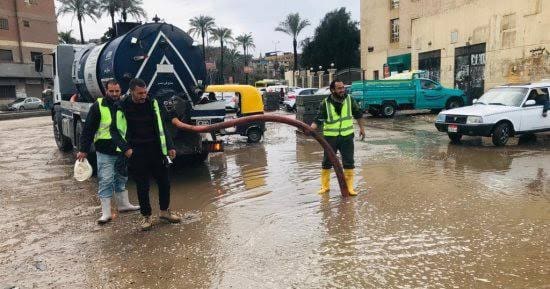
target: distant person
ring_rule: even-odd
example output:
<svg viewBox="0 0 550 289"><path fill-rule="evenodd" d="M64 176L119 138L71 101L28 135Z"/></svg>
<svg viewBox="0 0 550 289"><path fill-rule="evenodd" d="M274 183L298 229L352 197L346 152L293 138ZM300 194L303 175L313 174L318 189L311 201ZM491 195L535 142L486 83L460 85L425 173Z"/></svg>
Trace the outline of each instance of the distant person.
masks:
<svg viewBox="0 0 550 289"><path fill-rule="evenodd" d="M285 95L284 88L280 88L280 92L279 93L280 97L280 101L281 103L284 102Z"/></svg>
<svg viewBox="0 0 550 289"><path fill-rule="evenodd" d="M209 101L214 102L218 101L217 100L216 96L214 92L210 92L208 95L208 97Z"/></svg>
<svg viewBox="0 0 550 289"><path fill-rule="evenodd" d="M160 211L159 218L170 223L181 223L181 218L169 210L170 200L170 183L168 166L177 155L169 133L164 124L163 119L163 113L156 99L151 100L147 94L147 85L142 79L134 79L129 82L130 95L119 102L111 129L114 141L128 159L130 171L136 183L142 217L141 224L141 230L150 230L153 224L152 213L149 196L150 186L150 177L155 178L158 188Z"/></svg>
<svg viewBox="0 0 550 289"><path fill-rule="evenodd" d="M324 99L321 103L317 117L315 122L311 124L311 128L315 130L322 124L324 137L336 153L340 151L343 164L346 183L349 190L349 194L353 196L357 194L354 189L354 131L353 118L358 121L360 138L364 139L365 135L365 129L362 121L363 113L356 102L350 96L345 93L345 87L343 81L333 81L330 85L330 89L331 95ZM317 192L320 194L327 194L330 190L330 172L332 165L325 151L322 164L321 181L321 189Z"/></svg>
<svg viewBox="0 0 550 289"><path fill-rule="evenodd" d="M128 192L126 188L127 176L124 157L113 141L110 130L110 126L114 115L115 103L120 99L121 91L119 83L115 80L109 80L105 86L106 94L104 98L98 98L89 110L80 140L80 150L77 154L77 159L82 160L88 157L93 142L95 148L97 161L98 179L98 195L100 199L102 213L101 217L97 220L98 224L104 224L108 222L112 219L111 210L111 200L114 192L118 211L123 212L139 210L141 207L132 205L129 201Z"/></svg>

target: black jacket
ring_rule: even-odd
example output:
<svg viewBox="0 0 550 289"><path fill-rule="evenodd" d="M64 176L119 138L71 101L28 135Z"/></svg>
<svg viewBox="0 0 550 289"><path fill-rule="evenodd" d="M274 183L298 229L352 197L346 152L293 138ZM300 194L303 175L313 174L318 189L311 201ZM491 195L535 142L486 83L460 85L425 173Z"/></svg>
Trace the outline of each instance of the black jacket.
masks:
<svg viewBox="0 0 550 289"><path fill-rule="evenodd" d="M132 138L129 134L131 132L128 131L125 139L121 136L117 128L116 112L121 111L125 114L128 107L131 104L132 100L130 96L125 96L118 104L115 111L113 113L113 120L111 126L111 133L114 143L124 152L132 148L130 144L126 141ZM171 125L164 122L164 133L166 138L166 142L167 150L175 149L172 138L169 132L169 129L166 128L167 125ZM157 139L159 135L159 128L155 117L154 125ZM164 119L165 112L162 105L159 102L159 107L162 119ZM151 107L151 110L154 111L153 105L152 101L148 99L147 102Z"/></svg>
<svg viewBox="0 0 550 289"><path fill-rule="evenodd" d="M343 103L339 103L333 100L331 96L328 96L325 100L321 102L318 113L315 119L316 123L319 125L323 124L324 120L328 119L326 104L326 101L330 102L335 108L336 114L337 112L340 116L343 105ZM356 101L352 98L351 100L352 104L352 115L354 119L360 119L363 117L363 113L360 108Z"/></svg>
<svg viewBox="0 0 550 289"><path fill-rule="evenodd" d="M80 137L80 152L90 153L92 144L96 133L99 127L101 119L101 116L99 108L99 104L97 101L91 106L86 118L84 126L82 133ZM112 139L110 140L99 140L94 143L95 151L105 154L114 155L118 154L116 150L116 146ZM110 108L112 119L114 119L114 110L116 105L114 101L107 97L103 99L102 106Z"/></svg>

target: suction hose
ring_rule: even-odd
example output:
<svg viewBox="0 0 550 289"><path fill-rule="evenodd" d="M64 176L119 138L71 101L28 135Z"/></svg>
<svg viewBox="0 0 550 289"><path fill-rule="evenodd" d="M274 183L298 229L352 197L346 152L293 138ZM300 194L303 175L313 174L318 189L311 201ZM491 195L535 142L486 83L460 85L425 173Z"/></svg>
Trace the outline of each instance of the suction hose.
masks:
<svg viewBox="0 0 550 289"><path fill-rule="evenodd" d="M242 117L211 125L205 126L195 126L187 124L175 118L172 120L172 124L178 129L190 132L201 133L212 132L253 122L273 122L282 123L293 126L299 129L312 137L319 142L327 154L329 159L332 164L337 177L342 196L347 198L349 195L349 191L346 184L342 166L337 157L334 151L326 140L308 125L302 122L287 117L275 115L254 115L252 116Z"/></svg>

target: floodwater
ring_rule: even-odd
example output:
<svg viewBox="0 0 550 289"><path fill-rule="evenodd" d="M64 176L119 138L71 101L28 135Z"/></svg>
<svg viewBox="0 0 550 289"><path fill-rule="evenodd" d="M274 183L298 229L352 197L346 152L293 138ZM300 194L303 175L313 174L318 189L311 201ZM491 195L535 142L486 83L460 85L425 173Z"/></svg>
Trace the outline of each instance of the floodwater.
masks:
<svg viewBox="0 0 550 289"><path fill-rule="evenodd" d="M550 288L550 135L541 135L535 140L520 143L516 140L504 148L493 147L488 140L467 137L462 145L451 145L445 135L436 132L432 123L434 115L400 116L394 120L368 119L367 140L356 142L356 180L359 196L343 200L333 175L331 195L317 196L322 152L319 145L281 124L269 124L266 137L260 144L250 145L241 137L228 137L225 154L212 156L204 166L178 168L172 175L172 209L185 217L180 225L157 224L151 232L138 232L139 213L117 215L112 223L102 227L95 224L99 211L95 179L80 184L72 179L73 156L56 150L48 117L0 122L0 288L206 288ZM135 185L129 182L130 199L136 203ZM155 191L152 195L154 211L159 210Z"/></svg>

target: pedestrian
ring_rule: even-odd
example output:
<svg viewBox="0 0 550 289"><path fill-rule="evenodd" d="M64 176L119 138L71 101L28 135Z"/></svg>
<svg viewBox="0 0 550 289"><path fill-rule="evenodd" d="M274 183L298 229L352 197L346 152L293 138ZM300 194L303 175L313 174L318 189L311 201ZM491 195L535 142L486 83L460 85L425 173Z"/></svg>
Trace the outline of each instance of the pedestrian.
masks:
<svg viewBox="0 0 550 289"><path fill-rule="evenodd" d="M111 126L111 133L116 144L128 159L130 172L135 180L142 218L141 225L141 230L150 230L152 226L152 211L149 198L150 182L150 176L155 179L158 187L160 211L159 218L170 223L179 223L182 219L169 210L170 198L170 185L168 165L177 156L169 133L164 124L159 104L155 99L151 100L147 94L147 85L142 79L132 79L129 85L129 96L120 101L117 108L115 120Z"/></svg>
<svg viewBox="0 0 550 289"><path fill-rule="evenodd" d="M323 125L323 134L325 138L335 152L340 152L343 164L346 183L349 190L350 195L357 195L353 187L354 183L354 132L353 119L357 120L361 139L365 138L365 131L362 119L363 113L356 102L345 92L345 87L342 81L331 81L330 88L331 95L324 99L321 103L318 114L315 121L311 124L311 128L315 130L321 125ZM325 151L323 159L321 177L321 188L317 193L324 194L330 192L330 172L332 165Z"/></svg>
<svg viewBox="0 0 550 289"><path fill-rule="evenodd" d="M113 141L110 130L110 126L114 115L115 103L120 99L121 91L119 83L115 80L109 80L105 86L106 94L104 98L98 98L89 110L80 139L80 149L77 155L77 160L82 160L88 157L93 142L95 149L97 161L98 189L98 195L101 201L102 215L97 221L100 224L104 224L110 221L112 217L111 212L111 200L114 192L118 211L123 212L139 210L139 206L132 205L129 201L128 192L126 188L127 179L127 175L125 167L124 157Z"/></svg>

